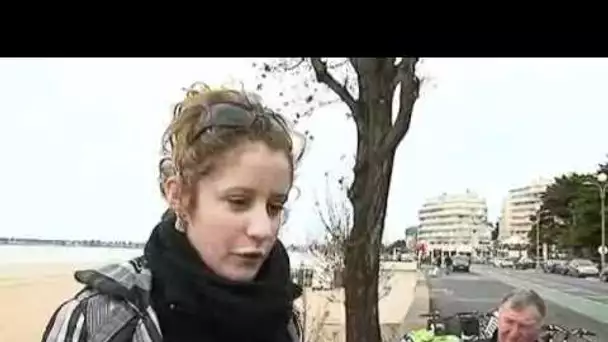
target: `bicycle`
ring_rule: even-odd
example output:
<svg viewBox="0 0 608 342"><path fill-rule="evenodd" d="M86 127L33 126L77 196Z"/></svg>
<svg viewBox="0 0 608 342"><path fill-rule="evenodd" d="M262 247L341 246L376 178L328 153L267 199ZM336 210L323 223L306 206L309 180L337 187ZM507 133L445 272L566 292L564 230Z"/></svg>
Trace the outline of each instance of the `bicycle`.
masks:
<svg viewBox="0 0 608 342"><path fill-rule="evenodd" d="M596 337L597 335L593 332L581 328L569 329L553 324L549 324L542 327L544 333L540 340L543 342L565 342L574 341L595 342L588 337ZM572 338L576 338L576 340L570 339ZM558 336L562 339L557 339Z"/></svg>
<svg viewBox="0 0 608 342"><path fill-rule="evenodd" d="M461 342L468 341L483 342L492 341L493 336L497 328L497 317L495 312L482 312L476 311L464 312L460 312L447 316L442 316L440 311L436 310L430 313L419 315L427 319L426 328L411 332L403 336L402 342ZM539 342L597 342L590 338L597 336L594 332L580 328L570 329L554 324L548 324L542 326L542 333Z"/></svg>
<svg viewBox="0 0 608 342"><path fill-rule="evenodd" d="M459 312L445 317L437 310L429 313L420 315L420 317L427 318L427 328L407 333L400 342L423 342L431 341L435 342L439 341L452 342L474 341L481 342L490 340L492 336L484 336L481 331L480 326L480 322L481 318L490 315L487 313L483 313L478 311L464 312Z"/></svg>

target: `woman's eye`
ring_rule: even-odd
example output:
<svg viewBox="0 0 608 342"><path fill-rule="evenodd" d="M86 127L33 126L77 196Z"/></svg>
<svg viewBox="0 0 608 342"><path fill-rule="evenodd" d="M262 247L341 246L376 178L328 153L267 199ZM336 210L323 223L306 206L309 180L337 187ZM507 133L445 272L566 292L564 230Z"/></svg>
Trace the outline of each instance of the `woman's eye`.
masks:
<svg viewBox="0 0 608 342"><path fill-rule="evenodd" d="M270 204L268 208L269 215L272 216L278 216L283 211L284 207L284 205L282 204Z"/></svg>
<svg viewBox="0 0 608 342"><path fill-rule="evenodd" d="M246 208L248 204L248 202L246 199L242 198L231 198L228 200L231 206L236 209L241 210Z"/></svg>

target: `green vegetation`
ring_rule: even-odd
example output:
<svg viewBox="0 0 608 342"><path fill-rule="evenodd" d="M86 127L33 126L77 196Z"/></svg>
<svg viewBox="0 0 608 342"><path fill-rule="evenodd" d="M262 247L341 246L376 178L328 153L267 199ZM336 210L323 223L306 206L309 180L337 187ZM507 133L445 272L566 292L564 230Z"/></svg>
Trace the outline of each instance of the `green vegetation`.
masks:
<svg viewBox="0 0 608 342"><path fill-rule="evenodd" d="M398 249L404 251L408 250L407 249L406 241L402 239L400 239L395 241L390 244L383 247L383 253L391 253L394 249Z"/></svg>
<svg viewBox="0 0 608 342"><path fill-rule="evenodd" d="M608 173L608 162L598 165L598 169L588 173L573 173L561 175L555 178L554 183L549 186L542 197L542 203L538 215L530 218L534 223L540 217L540 243L546 243L550 245L555 245L561 250L567 251L574 256L580 256L593 257L597 256L597 248L600 244L601 238L600 196L598 187L592 183L597 183L597 175L601 172ZM533 254L535 254L536 246L536 224L529 234Z"/></svg>

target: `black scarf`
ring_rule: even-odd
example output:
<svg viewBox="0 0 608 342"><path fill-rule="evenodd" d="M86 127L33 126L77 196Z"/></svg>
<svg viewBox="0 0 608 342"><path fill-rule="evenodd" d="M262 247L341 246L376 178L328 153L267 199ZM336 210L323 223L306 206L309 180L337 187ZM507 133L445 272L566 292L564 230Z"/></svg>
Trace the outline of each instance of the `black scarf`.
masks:
<svg viewBox="0 0 608 342"><path fill-rule="evenodd" d="M163 220L157 225L145 247L145 256L153 275L152 304L158 316L165 342L205 341L210 342L250 341L279 342L289 341L287 326L292 316L293 301L299 294L299 288L291 281L289 259L284 247L278 240L254 281L246 283L238 283L221 278L210 270L203 262L184 234L175 229L175 215L164 216Z"/></svg>

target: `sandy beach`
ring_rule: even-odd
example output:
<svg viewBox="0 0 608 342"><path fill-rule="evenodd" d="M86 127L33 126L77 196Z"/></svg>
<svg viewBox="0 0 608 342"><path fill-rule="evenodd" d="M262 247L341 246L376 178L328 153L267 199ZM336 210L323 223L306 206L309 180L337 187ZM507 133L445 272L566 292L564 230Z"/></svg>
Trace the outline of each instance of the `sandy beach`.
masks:
<svg viewBox="0 0 608 342"><path fill-rule="evenodd" d="M46 324L57 306L81 289L81 285L74 280L73 275L74 270L87 267L92 265L48 264L21 264L23 265L0 266L0 341L31 342L40 341Z"/></svg>
<svg viewBox="0 0 608 342"><path fill-rule="evenodd" d="M96 264L25 264L10 266L0 266L0 341L31 342L40 341L44 329L54 310L64 301L82 288L73 278L73 270L97 266ZM316 341L343 341L344 318L343 303L343 290L317 291L308 290L306 295L308 310L308 334L317 335ZM389 281L391 290L379 303L379 312L384 331L400 324L411 302L418 273L413 270L397 270ZM319 322L323 327L319 332ZM297 305L302 305L301 300Z"/></svg>

